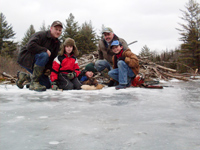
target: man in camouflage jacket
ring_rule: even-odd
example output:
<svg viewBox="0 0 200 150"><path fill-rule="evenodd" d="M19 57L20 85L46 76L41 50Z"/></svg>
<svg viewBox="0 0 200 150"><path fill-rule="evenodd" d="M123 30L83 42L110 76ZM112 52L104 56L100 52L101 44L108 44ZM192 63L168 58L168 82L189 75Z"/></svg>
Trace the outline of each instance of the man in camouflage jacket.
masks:
<svg viewBox="0 0 200 150"><path fill-rule="evenodd" d="M125 40L121 38L120 38L116 35L114 34L112 29L108 27L106 27L105 29L104 27L102 34L103 34L103 38L99 41L98 46L98 59L95 63L95 68L96 68L98 72L100 72L104 70L106 67L109 70L113 69L112 68L112 56L115 54L112 52L111 45L112 41L115 40L119 40L122 44L125 50L126 48L127 50L128 46Z"/></svg>

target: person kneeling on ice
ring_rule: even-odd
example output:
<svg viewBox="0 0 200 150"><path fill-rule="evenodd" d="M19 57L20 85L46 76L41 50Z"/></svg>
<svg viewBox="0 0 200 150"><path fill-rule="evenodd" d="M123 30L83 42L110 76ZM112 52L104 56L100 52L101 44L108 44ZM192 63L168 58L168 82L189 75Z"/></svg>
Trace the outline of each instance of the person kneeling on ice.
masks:
<svg viewBox="0 0 200 150"><path fill-rule="evenodd" d="M125 50L123 48L122 44L117 40L116 40L111 43L111 48L114 53L114 56L112 57L113 65L113 69L108 72L108 74L113 80L120 82L118 83L120 84L115 87L118 91L118 89L123 89L127 87L131 86L131 81L139 72L139 61L136 55L132 53L130 49L129 48Z"/></svg>
<svg viewBox="0 0 200 150"><path fill-rule="evenodd" d="M87 90L91 90L102 89L103 87L103 85L102 84L98 84L98 81L94 78L95 74L96 72L97 74L97 71L94 66L96 65L94 63L90 63L85 66L85 69L82 70L78 77L80 81L83 85L81 87L82 89Z"/></svg>
<svg viewBox="0 0 200 150"><path fill-rule="evenodd" d="M18 72L17 75L18 78L16 82L16 84L21 90L24 86L24 82L26 81L30 82L29 90L42 91L47 91L45 90L51 88L51 83L49 79L50 71L51 73L52 63L54 59L58 54L58 52L60 48L60 41L58 38L61 36L63 27L62 23L59 21L54 21L48 31L39 31L32 35L26 45L21 48L19 53L17 62L24 68L29 72L33 75L32 76L31 75L24 72Z"/></svg>
<svg viewBox="0 0 200 150"><path fill-rule="evenodd" d="M62 47L59 55L54 59L52 67L52 71L50 77L53 86L55 86L57 85L59 89L68 90L77 89L81 89L81 85L82 85L78 79L79 74L80 74L78 62L76 57L77 57L79 53L74 40L70 38L67 38L64 43Z"/></svg>
<svg viewBox="0 0 200 150"><path fill-rule="evenodd" d="M95 87L98 83L96 79L94 78L93 78L95 74L97 71L94 67L94 63L90 63L85 66L85 69L82 70L78 77L78 78L82 84L89 85L95 85Z"/></svg>

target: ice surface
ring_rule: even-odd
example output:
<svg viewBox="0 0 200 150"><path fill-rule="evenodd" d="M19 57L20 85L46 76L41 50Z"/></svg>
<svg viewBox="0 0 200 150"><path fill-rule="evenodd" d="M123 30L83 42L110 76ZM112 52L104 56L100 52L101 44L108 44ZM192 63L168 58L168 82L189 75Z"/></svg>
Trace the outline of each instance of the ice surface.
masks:
<svg viewBox="0 0 200 150"><path fill-rule="evenodd" d="M114 87L109 88L107 87L101 90L83 91L85 90L57 91L48 90L45 92L37 92L26 89L19 89L14 85L0 85L0 149L3 150L190 150L200 150L200 81L190 82L184 82L176 80L168 82L161 82L165 87L161 89L130 88L116 91Z"/></svg>

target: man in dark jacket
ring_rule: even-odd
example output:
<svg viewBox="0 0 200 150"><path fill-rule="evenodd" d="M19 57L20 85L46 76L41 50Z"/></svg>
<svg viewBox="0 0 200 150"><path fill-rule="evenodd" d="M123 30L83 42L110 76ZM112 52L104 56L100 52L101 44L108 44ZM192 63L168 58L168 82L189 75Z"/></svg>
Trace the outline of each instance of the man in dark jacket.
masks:
<svg viewBox="0 0 200 150"><path fill-rule="evenodd" d="M48 75L50 75L50 71L52 67L52 63L54 59L57 55L60 47L60 42L58 39L62 32L63 24L59 21L54 21L48 31L43 31L37 32L31 36L31 37L28 42L20 51L18 58L18 63L32 74L31 81L29 89L31 90L40 91L45 91L46 89L51 87L50 81ZM23 88L23 84L29 77L30 76L22 72L18 72L18 79L16 83L19 88Z"/></svg>

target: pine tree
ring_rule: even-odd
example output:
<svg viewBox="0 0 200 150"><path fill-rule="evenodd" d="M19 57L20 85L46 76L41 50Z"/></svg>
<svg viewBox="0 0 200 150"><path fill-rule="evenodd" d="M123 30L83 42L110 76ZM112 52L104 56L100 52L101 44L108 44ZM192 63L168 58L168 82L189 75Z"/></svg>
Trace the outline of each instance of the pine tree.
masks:
<svg viewBox="0 0 200 150"><path fill-rule="evenodd" d="M191 67L194 69L198 68L199 72L200 70L200 8L198 3L194 0L189 0L189 1L185 6L186 10L181 10L183 14L184 15L180 18L186 22L186 24L183 24L179 23L179 25L183 28L181 29L176 29L180 31L180 35L183 36L179 39L184 42L183 43L181 46L181 50L179 51L181 54L180 58L181 62L182 62Z"/></svg>
<svg viewBox="0 0 200 150"><path fill-rule="evenodd" d="M64 41L65 39L69 37L75 40L77 46L77 48L79 44L78 40L79 36L79 29L78 22L77 22L74 20L75 18L71 12L69 16L67 20L66 18L66 25L64 25L62 40Z"/></svg>
<svg viewBox="0 0 200 150"><path fill-rule="evenodd" d="M21 46L27 45L26 44L29 40L32 34L34 34L36 32L33 25L30 25L30 26L26 33L25 34L24 38L22 40Z"/></svg>
<svg viewBox="0 0 200 150"><path fill-rule="evenodd" d="M79 48L81 52L81 54L87 54L91 52L96 51L97 47L96 45L97 43L97 37L93 27L92 28L92 23L91 21L88 23L86 22L82 24L80 31L79 30L80 38L79 38L81 45L80 43Z"/></svg>
<svg viewBox="0 0 200 150"><path fill-rule="evenodd" d="M41 28L40 26L40 31L46 31L47 29L45 25L45 22L43 22Z"/></svg>
<svg viewBox="0 0 200 150"><path fill-rule="evenodd" d="M8 55L12 57L13 55L13 53L16 49L17 43L16 43L12 40L10 39L13 39L15 35L15 31L14 33L12 26L7 23L6 18L3 13L0 13L0 55Z"/></svg>
<svg viewBox="0 0 200 150"><path fill-rule="evenodd" d="M139 56L146 57L148 57L148 59L151 55L150 49L145 45L144 47L143 45L143 49L142 47L140 54L139 52Z"/></svg>

